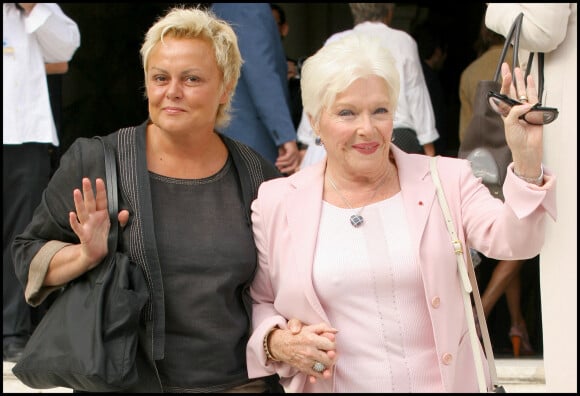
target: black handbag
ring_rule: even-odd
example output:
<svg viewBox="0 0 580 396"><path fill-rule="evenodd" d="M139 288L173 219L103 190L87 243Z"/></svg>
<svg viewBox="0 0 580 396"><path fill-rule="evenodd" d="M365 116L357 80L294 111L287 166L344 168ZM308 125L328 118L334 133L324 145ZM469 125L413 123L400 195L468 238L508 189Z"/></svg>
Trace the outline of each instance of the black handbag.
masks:
<svg viewBox="0 0 580 396"><path fill-rule="evenodd" d="M117 251L118 239L118 195L115 154L112 149L98 136L105 151L106 186L111 227L108 239L108 254L100 264L63 287L31 336L18 363L12 369L15 376L28 387L39 389L64 387L87 392L109 392L120 391L133 385L139 380L135 360L137 351L140 314L149 296L146 281L141 269L124 254Z"/></svg>
<svg viewBox="0 0 580 396"><path fill-rule="evenodd" d="M473 116L466 128L464 137L459 147L458 158L464 158L470 161L473 172L477 177L481 177L482 181L494 196L503 200L502 188L506 175L508 166L512 161L511 151L506 141L503 120L490 106L488 100L488 91L499 93L501 88L500 76L502 64L505 60L510 47L513 42L513 54L512 73L518 62L519 39L523 17L523 12L516 17L508 33L492 80L482 80L478 82L473 104ZM538 53L538 97L542 98L543 84L543 53ZM530 52L525 77L530 74L534 53Z"/></svg>

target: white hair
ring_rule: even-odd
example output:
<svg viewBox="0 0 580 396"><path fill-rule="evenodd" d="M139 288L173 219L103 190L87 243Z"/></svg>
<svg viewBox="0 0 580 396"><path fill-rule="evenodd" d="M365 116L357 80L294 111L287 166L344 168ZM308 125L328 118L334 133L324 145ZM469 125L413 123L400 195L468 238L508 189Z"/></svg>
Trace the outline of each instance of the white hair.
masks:
<svg viewBox="0 0 580 396"><path fill-rule="evenodd" d="M328 108L334 103L336 95L344 91L357 79L370 76L377 76L383 79L387 83L389 100L392 106L391 110L394 114L398 100L400 83L395 61L389 50L383 46L377 38L364 34L352 32L339 39L324 46L304 62L301 71L301 85L303 108L317 124L322 108Z"/></svg>

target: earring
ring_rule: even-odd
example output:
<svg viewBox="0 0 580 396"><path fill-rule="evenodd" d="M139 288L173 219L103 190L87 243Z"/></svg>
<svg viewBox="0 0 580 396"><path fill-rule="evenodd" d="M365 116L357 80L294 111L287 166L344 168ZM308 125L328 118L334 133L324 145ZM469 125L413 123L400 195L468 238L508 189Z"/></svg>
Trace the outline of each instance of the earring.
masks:
<svg viewBox="0 0 580 396"><path fill-rule="evenodd" d="M322 141L320 137L321 136L316 136L315 139L315 144L319 146L323 145Z"/></svg>

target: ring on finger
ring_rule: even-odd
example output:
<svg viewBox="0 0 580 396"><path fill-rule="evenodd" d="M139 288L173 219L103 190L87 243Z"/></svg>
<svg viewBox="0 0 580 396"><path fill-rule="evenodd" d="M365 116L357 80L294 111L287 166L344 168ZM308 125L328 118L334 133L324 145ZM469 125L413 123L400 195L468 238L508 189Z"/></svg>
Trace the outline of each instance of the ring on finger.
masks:
<svg viewBox="0 0 580 396"><path fill-rule="evenodd" d="M326 371L326 366L322 363L318 361L315 361L312 367L312 368L315 372L322 373L325 369Z"/></svg>
<svg viewBox="0 0 580 396"><path fill-rule="evenodd" d="M518 99L519 99L519 101L523 102L527 102L528 100L527 96L525 95L520 95Z"/></svg>

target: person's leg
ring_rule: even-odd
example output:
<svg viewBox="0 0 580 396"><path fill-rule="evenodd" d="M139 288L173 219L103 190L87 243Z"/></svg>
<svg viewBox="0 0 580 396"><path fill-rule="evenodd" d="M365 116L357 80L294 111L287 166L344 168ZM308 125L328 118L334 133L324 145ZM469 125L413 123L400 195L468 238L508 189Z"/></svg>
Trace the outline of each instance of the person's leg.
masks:
<svg viewBox="0 0 580 396"><path fill-rule="evenodd" d="M513 278L506 288L505 292L507 305L510 317L511 326L509 333L510 339L512 343L514 357L518 357L522 354L526 355L533 354L534 351L529 340L525 319L522 312L521 305L521 285L520 270Z"/></svg>
<svg viewBox="0 0 580 396"><path fill-rule="evenodd" d="M503 295L511 281L518 275L523 263L522 261L514 260L503 260L498 262L487 285L481 298L482 303L485 316L488 317L498 300Z"/></svg>
<svg viewBox="0 0 580 396"><path fill-rule="evenodd" d="M50 159L46 144L26 144L24 145L3 145L3 300L3 338L4 360L13 360L18 359L18 354L24 346L32 330L31 315L32 308L25 301L22 287L16 277L11 252L11 246L15 236L22 232L31 220L33 212L39 203L43 191L47 184L50 171Z"/></svg>
<svg viewBox="0 0 580 396"><path fill-rule="evenodd" d="M512 326L521 326L523 323L525 327L525 320L521 308L521 279L518 272L517 276L514 276L511 282L507 286L505 290L506 300L509 313L510 317L510 322Z"/></svg>

